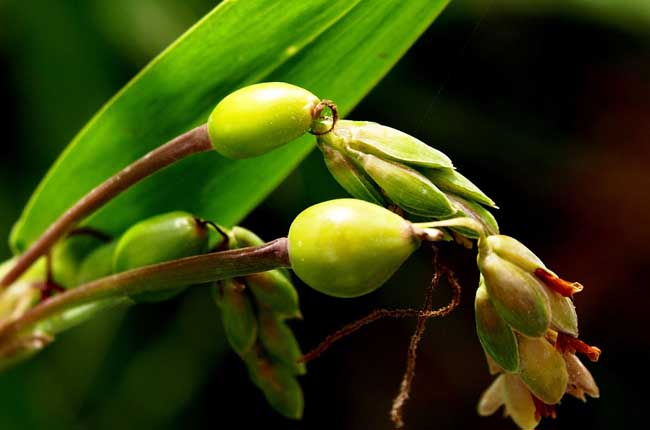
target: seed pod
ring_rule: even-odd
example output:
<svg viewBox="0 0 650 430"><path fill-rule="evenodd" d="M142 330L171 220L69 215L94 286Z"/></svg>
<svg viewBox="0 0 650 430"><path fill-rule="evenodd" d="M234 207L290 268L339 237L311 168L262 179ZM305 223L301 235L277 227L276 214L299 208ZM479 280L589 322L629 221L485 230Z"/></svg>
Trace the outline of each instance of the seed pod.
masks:
<svg viewBox="0 0 650 430"><path fill-rule="evenodd" d="M213 290L213 296L222 313L222 321L226 335L230 345L238 355L243 356L251 350L257 341L258 335L258 325L256 315L249 297L245 290L246 286L240 282L234 279L229 279L218 282Z"/></svg>
<svg viewBox="0 0 650 430"><path fill-rule="evenodd" d="M567 369L561 353L544 338L531 338L524 336L519 336L520 369L519 373L523 381L533 394L545 403L550 404L557 404L565 393L567 388L568 378Z"/></svg>
<svg viewBox="0 0 650 430"><path fill-rule="evenodd" d="M288 369L297 375L304 375L306 372L306 364L297 362L303 355L296 339L290 328L276 315L266 312L259 315L259 335L261 343L266 351L274 361L281 363Z"/></svg>
<svg viewBox="0 0 650 430"><path fill-rule="evenodd" d="M302 418L304 403L302 390L300 386L292 372L283 366L275 363L262 355L259 350L253 349L244 359L248 369L251 379L257 387L261 389L270 405L279 413L288 418L298 420Z"/></svg>
<svg viewBox="0 0 650 430"><path fill-rule="evenodd" d="M245 281L253 295L258 308L265 311L274 313L285 318L302 318L297 291L292 284L279 269L245 276Z"/></svg>
<svg viewBox="0 0 650 430"><path fill-rule="evenodd" d="M257 156L283 145L306 133L311 128L313 111L320 101L316 96L304 89L287 83L277 82L268 82L248 86L240 89L225 97L213 110L208 120L208 131L215 150L226 157L239 159Z"/></svg>
<svg viewBox="0 0 650 430"><path fill-rule="evenodd" d="M113 256L117 245L117 241L113 241L104 245L103 245L96 249L85 258L80 267L77 275L77 279L76 283L79 285L113 274Z"/></svg>
<svg viewBox="0 0 650 430"><path fill-rule="evenodd" d="M434 168L453 168L452 162L446 155L411 136L396 129L371 122L339 120L333 131L320 137L321 140L334 146L341 145L352 149L367 154L372 154L384 160L392 160L407 165Z"/></svg>
<svg viewBox="0 0 650 430"><path fill-rule="evenodd" d="M336 181L351 195L356 198L380 205L385 206L385 200L370 178L356 165L352 159L333 147L325 144L317 145L323 154L325 163L328 169Z"/></svg>
<svg viewBox="0 0 650 430"><path fill-rule="evenodd" d="M504 374L505 384L505 393L506 415L510 416L515 423L522 429L533 429L538 425L540 420L537 416L534 402L530 392L519 376L511 374Z"/></svg>
<svg viewBox="0 0 650 430"><path fill-rule="evenodd" d="M517 342L514 334L511 329L507 324L499 315L490 301L482 279L476 293L475 302L475 313L477 333L481 344L484 350L500 367L509 372L514 372L518 369L519 361Z"/></svg>
<svg viewBox="0 0 650 430"><path fill-rule="evenodd" d="M456 214L455 210L443 192L438 189L432 182L415 170L404 165L390 161L385 161L375 156L355 151L351 154L389 199L409 213L425 217L444 218Z"/></svg>
<svg viewBox="0 0 650 430"><path fill-rule="evenodd" d="M495 202L484 193L474 184L468 179L455 170L446 168L440 169L419 169L421 173L442 190L457 195L474 202L491 207L496 208Z"/></svg>
<svg viewBox="0 0 650 430"><path fill-rule="evenodd" d="M371 292L383 284L400 266L419 245L419 240L415 237L410 223L386 209L361 200L347 199L340 199L317 204L305 210L295 218L289 230L288 241L289 256L293 269L299 278L316 290L335 297L356 297Z"/></svg>
<svg viewBox="0 0 650 430"><path fill-rule="evenodd" d="M446 193L446 197L450 201L457 212L454 216L463 216L471 218L479 222L483 227L486 234L493 235L498 234L499 228L496 220L492 214L482 206L474 202L466 200L452 194ZM478 239L479 237L478 233L474 230L460 227L456 227L452 229L469 238Z"/></svg>
<svg viewBox="0 0 650 430"><path fill-rule="evenodd" d="M527 336L536 337L542 336L550 326L551 313L549 300L544 290L544 286L532 275L503 259L487 248L480 247L478 258L479 269L485 280L485 285L491 301L500 316L514 329Z"/></svg>
<svg viewBox="0 0 650 430"><path fill-rule="evenodd" d="M207 227L191 215L184 212L177 211L152 217L138 223L125 232L118 242L114 255L113 266L116 273L139 267L158 263L199 254L207 251L209 235ZM139 302L154 302L168 299L180 293L185 288L174 288L168 290L136 294L133 299Z"/></svg>

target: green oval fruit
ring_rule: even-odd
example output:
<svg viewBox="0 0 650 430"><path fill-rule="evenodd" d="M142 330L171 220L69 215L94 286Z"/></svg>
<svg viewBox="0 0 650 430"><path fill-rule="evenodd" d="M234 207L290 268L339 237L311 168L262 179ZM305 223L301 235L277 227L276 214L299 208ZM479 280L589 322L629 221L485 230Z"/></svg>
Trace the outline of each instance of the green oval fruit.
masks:
<svg viewBox="0 0 650 430"><path fill-rule="evenodd" d="M321 101L308 90L289 84L280 82L267 82L248 86L238 90L225 97L215 108L208 119L208 131L215 150L226 157L238 159L258 156L287 143L306 133L310 129L313 119L312 114L314 107Z"/></svg>
<svg viewBox="0 0 650 430"><path fill-rule="evenodd" d="M119 240L113 258L113 268L116 273L135 268L199 254L206 252L208 247L209 233L206 226L189 213L178 211L152 217L136 224L126 231ZM148 302L165 300L174 296L184 289L175 289L137 294L133 299L140 302Z"/></svg>
<svg viewBox="0 0 650 430"><path fill-rule="evenodd" d="M352 199L341 199L324 202L310 207L297 216L290 228L288 237L289 255L293 270L301 280L318 291L336 297L357 297L377 289L391 276L419 245L419 241L414 235L410 223L387 209L364 201Z"/></svg>

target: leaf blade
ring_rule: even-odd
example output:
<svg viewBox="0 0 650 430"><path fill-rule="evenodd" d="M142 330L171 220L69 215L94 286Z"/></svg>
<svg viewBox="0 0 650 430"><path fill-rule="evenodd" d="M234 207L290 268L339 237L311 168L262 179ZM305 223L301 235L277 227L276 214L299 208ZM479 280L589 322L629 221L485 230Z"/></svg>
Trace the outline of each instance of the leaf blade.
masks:
<svg viewBox="0 0 650 430"><path fill-rule="evenodd" d="M426 0L362 2L312 0L292 3L291 10L277 2L242 0L223 2L153 61L99 111L67 148L39 186L13 230L10 242L16 251L24 250L56 217L93 186L148 151L204 120L215 103L238 87L262 80L282 80L302 86L322 97L336 99L343 114L347 113L391 67L442 10L450 0ZM147 179L111 202L84 223L111 233L118 233L134 222L147 216L173 209L184 209L226 225L237 223L264 198L304 157L314 146L313 138L306 136L285 147L254 159L232 161L213 153L191 157ZM209 47L213 51L209 56L204 53Z"/></svg>

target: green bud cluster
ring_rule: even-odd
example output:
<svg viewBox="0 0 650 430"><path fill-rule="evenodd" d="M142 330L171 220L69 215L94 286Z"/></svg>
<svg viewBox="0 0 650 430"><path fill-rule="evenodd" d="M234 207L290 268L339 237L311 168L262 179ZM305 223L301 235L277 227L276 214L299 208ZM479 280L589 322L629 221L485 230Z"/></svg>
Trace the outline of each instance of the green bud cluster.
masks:
<svg viewBox="0 0 650 430"><path fill-rule="evenodd" d="M303 393L296 376L306 374L306 365L300 362L302 355L297 340L285 320L302 317L299 306L298 295L288 276L280 269L217 282L213 290L214 299L221 311L222 322L229 344L245 363L252 381L264 394L268 402L277 412L291 419L300 419L303 411ZM253 233L240 227L234 227L229 234L228 241L230 249L262 245L263 241Z"/></svg>
<svg viewBox="0 0 650 430"><path fill-rule="evenodd" d="M534 402L534 398L547 405L556 405L567 392L584 399L584 393L597 396L597 388L590 374L574 354L563 351L555 345L559 334L573 338L578 337L578 325L576 312L571 299L558 293L535 274L540 270L551 273L537 256L517 240L503 235L492 235L479 239L478 264L481 276L475 299L476 326L479 339L488 359L501 374L483 395L479 405L479 413L487 416L504 404L505 410L522 429L534 428L538 424L540 417Z"/></svg>
<svg viewBox="0 0 650 430"><path fill-rule="evenodd" d="M490 234L498 233L499 229L495 219L485 206L495 208L495 203L472 182L456 171L451 161L446 155L415 138L398 130L372 122L341 120L336 123L330 132L318 136L318 145L323 154L326 165L333 176L346 191L356 198L384 206L398 207L412 216L441 220L458 217L470 217L481 223L485 231ZM479 238L475 230L455 226L454 230L469 238Z"/></svg>

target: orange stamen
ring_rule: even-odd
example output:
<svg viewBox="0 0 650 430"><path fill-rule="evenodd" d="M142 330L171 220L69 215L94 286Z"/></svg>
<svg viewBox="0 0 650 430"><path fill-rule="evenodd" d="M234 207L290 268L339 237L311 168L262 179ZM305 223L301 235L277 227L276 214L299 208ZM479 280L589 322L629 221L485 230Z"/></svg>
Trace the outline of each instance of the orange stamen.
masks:
<svg viewBox="0 0 650 430"><path fill-rule="evenodd" d="M594 362L598 361L601 351L600 349L594 346L591 346L580 340L564 333L558 333L558 334L555 346L561 352L565 352L574 353L578 352L585 355L590 361Z"/></svg>
<svg viewBox="0 0 650 430"><path fill-rule="evenodd" d="M576 293L582 291L583 287L580 283L567 281L560 278L543 268L536 268L534 273L544 284L561 295L567 297L572 297Z"/></svg>

